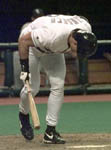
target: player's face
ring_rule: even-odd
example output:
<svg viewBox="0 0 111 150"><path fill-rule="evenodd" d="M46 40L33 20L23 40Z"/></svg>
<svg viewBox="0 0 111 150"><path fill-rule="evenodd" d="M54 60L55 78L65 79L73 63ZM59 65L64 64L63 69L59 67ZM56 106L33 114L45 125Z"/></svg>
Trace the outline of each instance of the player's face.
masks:
<svg viewBox="0 0 111 150"><path fill-rule="evenodd" d="M71 35L69 38L69 43L71 50L69 53L73 56L71 57L77 57L77 42Z"/></svg>

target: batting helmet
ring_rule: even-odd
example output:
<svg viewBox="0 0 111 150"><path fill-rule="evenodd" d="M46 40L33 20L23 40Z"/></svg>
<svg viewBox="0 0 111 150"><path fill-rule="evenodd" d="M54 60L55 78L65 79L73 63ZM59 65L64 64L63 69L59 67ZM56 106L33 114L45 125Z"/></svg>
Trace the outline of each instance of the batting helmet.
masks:
<svg viewBox="0 0 111 150"><path fill-rule="evenodd" d="M42 9L38 8L37 8L33 10L32 13L32 17L36 18L39 17L43 16L44 15L44 11Z"/></svg>
<svg viewBox="0 0 111 150"><path fill-rule="evenodd" d="M77 42L77 52L79 57L88 57L93 55L93 53L94 55L97 49L97 39L94 33L86 31L80 29L76 29L72 34L72 35Z"/></svg>

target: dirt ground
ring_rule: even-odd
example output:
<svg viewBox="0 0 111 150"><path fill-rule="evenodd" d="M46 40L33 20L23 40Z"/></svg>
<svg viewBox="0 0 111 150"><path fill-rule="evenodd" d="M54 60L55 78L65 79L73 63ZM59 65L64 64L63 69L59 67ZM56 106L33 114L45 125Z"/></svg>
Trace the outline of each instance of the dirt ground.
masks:
<svg viewBox="0 0 111 150"><path fill-rule="evenodd" d="M0 150L65 150L63 149L68 150L111 150L111 134L63 134L64 139L67 141L66 144L61 145L53 144L44 144L42 141L43 135L35 135L35 136L34 140L30 141L26 141L23 137L19 135L15 136L0 136Z"/></svg>

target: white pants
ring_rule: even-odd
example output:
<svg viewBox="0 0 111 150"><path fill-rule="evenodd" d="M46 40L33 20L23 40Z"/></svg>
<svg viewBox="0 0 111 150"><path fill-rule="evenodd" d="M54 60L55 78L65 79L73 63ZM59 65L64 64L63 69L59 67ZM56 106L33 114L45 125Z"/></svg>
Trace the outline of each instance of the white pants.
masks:
<svg viewBox="0 0 111 150"><path fill-rule="evenodd" d="M56 126L57 125L60 109L64 99L64 83L66 72L66 68L64 54L50 54L40 57L36 56L33 51L30 51L29 56L29 65L31 76L31 87L33 96L34 96L39 92L40 84L40 64L41 64L45 71L49 79L51 87L50 90L50 95L49 95L47 108L46 121L47 125L54 126ZM21 99L19 106L19 110L25 114L29 113L29 104L27 98L27 90L24 86L23 88L20 95Z"/></svg>
<svg viewBox="0 0 111 150"><path fill-rule="evenodd" d="M14 51L13 54L13 61L14 75L14 83L13 88L16 89L21 89L23 87L23 83L21 79L20 81L20 77L21 69L20 61L19 58L20 60L19 56L19 52L18 51Z"/></svg>

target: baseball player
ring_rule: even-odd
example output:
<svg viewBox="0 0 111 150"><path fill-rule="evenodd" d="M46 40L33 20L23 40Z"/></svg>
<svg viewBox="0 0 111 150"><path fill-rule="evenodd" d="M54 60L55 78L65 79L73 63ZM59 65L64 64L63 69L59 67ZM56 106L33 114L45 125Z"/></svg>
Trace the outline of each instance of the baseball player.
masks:
<svg viewBox="0 0 111 150"><path fill-rule="evenodd" d="M59 113L64 99L64 82L66 71L65 61L64 57L64 53L70 53L74 57L88 57L92 55L96 52L97 48L97 41L96 37L92 31L91 26L86 18L76 15L72 16L64 15L51 15L45 16L39 18L34 21L27 27L23 30L20 36L18 41L19 45L19 52L21 68L21 73L20 77L24 84L23 88L20 95L21 100L19 106L19 117L21 124L21 133L26 139L31 140L34 138L33 128L31 127L29 115L29 105L27 99L27 89L25 86L25 80L29 80L32 91L33 97L39 92L40 82L40 72L39 68L40 60L49 78L50 84L51 84L50 93L48 100L47 112L46 117L46 122L47 126L44 135L43 139L44 143L59 144L64 144L65 140L61 136L56 130L56 126L58 122Z"/></svg>

